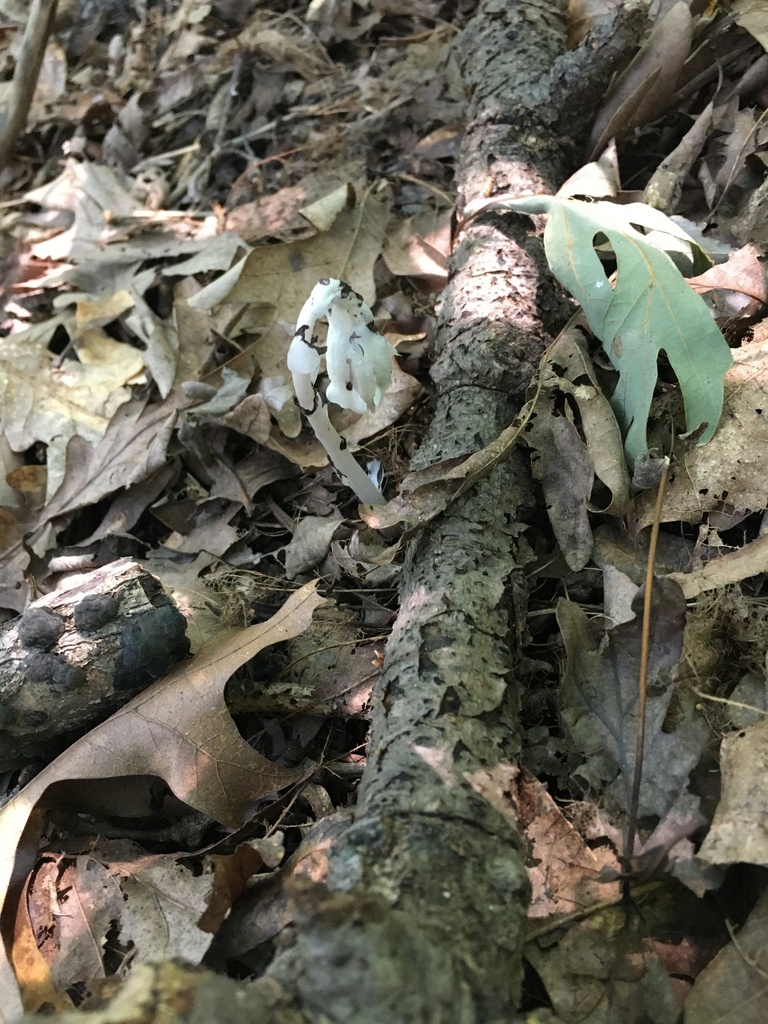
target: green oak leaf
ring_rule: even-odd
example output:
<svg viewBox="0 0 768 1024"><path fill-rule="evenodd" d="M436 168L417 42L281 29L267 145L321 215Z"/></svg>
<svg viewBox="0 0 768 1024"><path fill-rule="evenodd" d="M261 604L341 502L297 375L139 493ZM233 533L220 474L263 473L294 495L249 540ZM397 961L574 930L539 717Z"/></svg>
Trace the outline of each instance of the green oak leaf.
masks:
<svg viewBox="0 0 768 1024"><path fill-rule="evenodd" d="M723 376L732 363L731 351L701 297L692 290L664 248L679 252L681 240L688 243L695 260L697 247L676 224L659 211L639 203L619 205L604 201L590 202L553 196L507 198L492 205L525 213L548 215L544 236L545 253L553 274L581 305L590 326L621 376L610 401L624 434L626 455L633 461L646 447L647 420L657 379L657 359L663 350L676 374L683 395L688 432L704 427L698 440L701 445L712 439L723 409ZM604 246L607 238L617 261L617 278L612 286L595 248ZM649 227L653 232L653 242L637 226Z"/></svg>

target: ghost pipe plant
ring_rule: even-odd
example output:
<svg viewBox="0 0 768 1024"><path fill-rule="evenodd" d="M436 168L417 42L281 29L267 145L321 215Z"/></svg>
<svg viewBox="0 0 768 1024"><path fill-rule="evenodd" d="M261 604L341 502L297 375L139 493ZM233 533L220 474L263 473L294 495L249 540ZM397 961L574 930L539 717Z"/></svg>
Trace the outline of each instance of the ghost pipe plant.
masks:
<svg viewBox="0 0 768 1024"><path fill-rule="evenodd" d="M336 279L320 279L300 311L295 334L288 351L288 367L292 375L297 399L316 435L345 484L353 490L362 503L376 504L384 501L381 490L347 450L346 443L331 424L327 407L329 401L357 413L376 410L391 382L393 347L375 330L372 313L361 297L346 283ZM314 388L321 366L321 345L313 331L316 321L322 317L327 318L328 328L325 348L326 370L329 381L325 396Z"/></svg>

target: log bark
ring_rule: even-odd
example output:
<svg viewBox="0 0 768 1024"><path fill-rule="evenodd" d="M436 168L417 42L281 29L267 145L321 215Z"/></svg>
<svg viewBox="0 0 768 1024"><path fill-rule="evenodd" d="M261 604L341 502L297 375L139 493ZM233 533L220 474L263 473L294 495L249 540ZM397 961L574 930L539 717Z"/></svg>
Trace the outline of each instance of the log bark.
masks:
<svg viewBox="0 0 768 1024"><path fill-rule="evenodd" d="M526 529L536 526L535 492L526 458L520 451L411 541L401 581L401 604L375 698L367 765L351 825L330 848L327 885L297 885L294 945L278 956L260 984L273 1001L277 982L285 998L269 1020L285 1020L298 1010L305 1021L477 1024L509 1018L519 1001L528 888L523 849L510 794L520 748L518 707L526 613ZM642 19L619 12L599 58L592 38L578 55L565 52L566 2L484 0L460 42L464 76L471 99L459 179L459 209L470 198L504 191L550 193L578 166L594 113L612 73L637 44ZM437 358L432 373L437 392L433 424L412 468L477 450L495 438L516 416L545 346L567 315L546 265L541 244L524 218L475 222L460 241L441 308Z"/></svg>
<svg viewBox="0 0 768 1024"><path fill-rule="evenodd" d="M107 566L75 577L33 604L19 617L0 629L0 771L9 771L40 760L46 763L58 752L57 739L64 741L107 718L173 664L189 654L185 620L162 590L160 582L131 559L122 559Z"/></svg>

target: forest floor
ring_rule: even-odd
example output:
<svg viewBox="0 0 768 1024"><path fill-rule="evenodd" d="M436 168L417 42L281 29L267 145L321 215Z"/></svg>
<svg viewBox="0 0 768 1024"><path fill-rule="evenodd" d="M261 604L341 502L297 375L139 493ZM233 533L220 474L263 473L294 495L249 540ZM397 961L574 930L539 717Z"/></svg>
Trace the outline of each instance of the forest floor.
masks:
<svg viewBox="0 0 768 1024"><path fill-rule="evenodd" d="M354 804L408 543L516 447L532 465L535 528L526 530L529 593L524 643L521 758L497 798L522 830L531 892L520 1020L656 1024L768 1021L768 832L768 594L768 462L767 191L768 15L748 3L656 4L641 54L596 110L593 136L562 195L653 205L684 233L675 262L690 283L668 285L683 328L652 354L647 432L637 450L626 434L646 424L619 407L615 347L603 349L560 286L562 323L510 431L470 456L408 472L431 419L436 383L429 374L458 232L455 181L468 107L457 51L476 5L468 0L316 2L84 0L59 6L22 135L0 171L0 395L0 614L0 755L3 924L9 961L26 1010L93 1008L140 964L180 959L241 978L262 974L293 915L289 878L322 871L301 841ZM360 506L302 417L286 359L302 308L321 278L347 281L371 309L375 327L397 354L389 387L365 412L333 408L330 421L386 499ZM7 99L25 24L24 5L0 1L0 57ZM624 285L620 241L597 231L587 245L617 297ZM571 3L568 46L578 49L617 3ZM661 523L646 636L643 602L653 521ZM721 423L690 422L702 389L713 389ZM155 578L163 588L117 610L123 585ZM637 747L640 662L648 664L644 747ZM74 591L102 615L87 639ZM635 266L638 300L665 285ZM124 630L139 611L152 628ZM732 366L717 375L720 341ZM715 336L691 326L702 311ZM184 617L184 641L165 594ZM498 204L480 217L513 216ZM672 461L660 494L662 456ZM23 887L10 880L27 863Z"/></svg>

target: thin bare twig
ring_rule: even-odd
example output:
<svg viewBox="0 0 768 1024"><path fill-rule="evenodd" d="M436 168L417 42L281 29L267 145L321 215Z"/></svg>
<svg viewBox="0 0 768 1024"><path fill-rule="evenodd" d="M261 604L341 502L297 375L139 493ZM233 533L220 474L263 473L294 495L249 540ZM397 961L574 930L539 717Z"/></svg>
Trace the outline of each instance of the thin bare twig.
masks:
<svg viewBox="0 0 768 1024"><path fill-rule="evenodd" d="M26 123L47 43L52 28L58 0L32 0L6 108L0 115L0 169L6 166L15 148L17 140Z"/></svg>
<svg viewBox="0 0 768 1024"><path fill-rule="evenodd" d="M661 475L658 486L657 499L651 533L646 574L641 642L638 696L638 718L633 783L629 811L625 857L628 865L633 855L637 823L644 751L645 722L652 600L655 556L660 526L662 505L668 476L669 462L668 458L663 461Z"/></svg>

